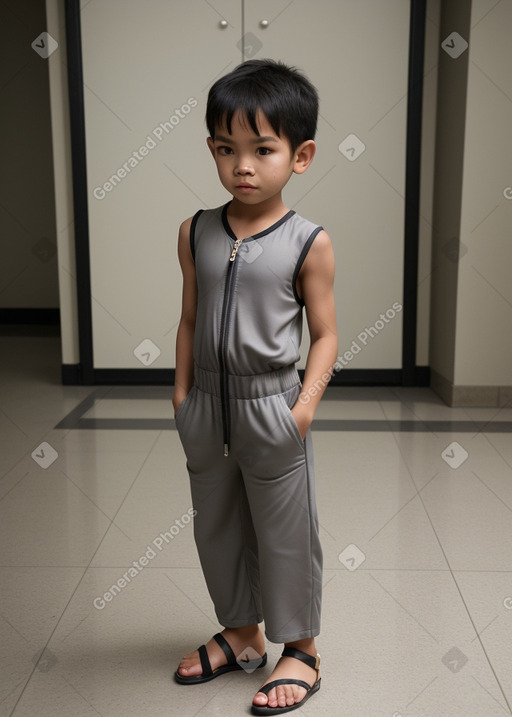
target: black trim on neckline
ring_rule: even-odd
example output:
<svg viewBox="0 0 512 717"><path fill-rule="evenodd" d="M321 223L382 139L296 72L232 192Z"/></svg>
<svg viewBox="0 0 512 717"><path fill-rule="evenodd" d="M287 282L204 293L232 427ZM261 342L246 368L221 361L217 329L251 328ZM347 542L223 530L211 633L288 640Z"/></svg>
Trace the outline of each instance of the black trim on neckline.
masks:
<svg viewBox="0 0 512 717"><path fill-rule="evenodd" d="M294 210L289 210L286 214L268 228L256 234L243 238L243 241L249 241L257 239L270 233L276 229L296 213ZM231 200L225 204L222 209L222 222L225 230L229 237L235 241L238 240L237 239L229 224L227 217L227 209L232 200Z"/></svg>

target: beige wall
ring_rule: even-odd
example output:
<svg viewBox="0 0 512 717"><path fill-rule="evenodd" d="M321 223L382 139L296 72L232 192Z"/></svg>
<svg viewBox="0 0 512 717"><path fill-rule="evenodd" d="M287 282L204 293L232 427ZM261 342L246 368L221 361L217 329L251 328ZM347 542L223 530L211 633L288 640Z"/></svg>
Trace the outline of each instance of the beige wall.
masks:
<svg viewBox="0 0 512 717"><path fill-rule="evenodd" d="M454 384L459 385L512 386L512 157L512 88L511 59L512 3L504 2L488 13L492 3L479 1L473 2L471 21L472 28L469 55L464 163L463 168L460 237L468 250L459 263ZM503 194L507 186L509 199Z"/></svg>
<svg viewBox="0 0 512 717"><path fill-rule="evenodd" d="M456 30L470 45L456 60L440 50L436 152L432 281L432 302L430 363L433 373L433 386L451 405L503 405L512 398L512 294L510 276L512 264L512 201L504 195L512 196L512 143L509 136L512 123L512 99L510 29L512 25L512 6L509 2L496 4L477 0L470 5L464 0L443 4L441 16L441 40ZM461 242L457 256L449 250L459 238Z"/></svg>
<svg viewBox="0 0 512 717"><path fill-rule="evenodd" d="M52 136L49 96L48 63L32 49L31 44L46 27L44 0L28 0L11 7L0 4L0 26L2 30L2 61L0 65L1 106L0 119L0 132L2 139L0 183L0 234L2 238L2 253L0 265L0 308L48 309L59 307L57 266L54 186L53 182L51 142Z"/></svg>
<svg viewBox="0 0 512 717"><path fill-rule="evenodd" d="M458 267L451 254L447 254L446 245L457 237L459 232L462 171L464 147L464 135L468 54L464 53L456 60L449 57L440 47L440 43L456 27L466 39L469 33L469 10L463 11L468 5L466 0L458 0L448 4L444 2L440 16L440 31L438 47L438 84L434 179L434 204L432 218L431 314L430 339L430 366L452 383L454 375L454 354Z"/></svg>

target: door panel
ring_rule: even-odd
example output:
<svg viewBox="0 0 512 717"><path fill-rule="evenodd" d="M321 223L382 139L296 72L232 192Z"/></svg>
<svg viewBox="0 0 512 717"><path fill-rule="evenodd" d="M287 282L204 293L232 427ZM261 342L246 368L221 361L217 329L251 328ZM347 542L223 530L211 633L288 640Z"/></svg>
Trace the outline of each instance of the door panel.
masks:
<svg viewBox="0 0 512 717"><path fill-rule="evenodd" d="M214 80L241 62L241 3L237 0L190 0L185 3L171 3L154 0L143 3L126 3L121 0L111 0L107 3L89 3L84 8L81 16L84 79L91 272L94 368L141 368L145 363L133 353L146 338L158 347L151 350L152 368L174 367L175 340L181 300L181 276L177 258L177 234L180 223L201 208L216 206L229 198L219 182L207 147L204 114L208 88ZM120 170L122 176L113 189L104 191L105 182ZM123 173L122 168L132 157L133 167ZM138 149L147 142L146 156L141 156ZM225 29L218 23L227 20Z"/></svg>
<svg viewBox="0 0 512 717"><path fill-rule="evenodd" d="M151 368L169 368L175 366L174 347L181 300L181 278L175 250L179 223L199 209L217 206L230 198L220 184L205 142L207 134L204 119L207 91L213 82L241 62L243 46L247 57L273 57L302 68L319 90L321 103L316 157L305 175L292 177L284 192L285 202L299 213L325 227L334 243L337 264L336 295L341 352L355 348L346 368L401 368L402 316L391 307L402 302L405 151L409 26L409 3L405 0L319 0L315 4L305 0L190 0L186 3L171 3L155 0L137 4L111 0L107 3L84 3L81 13L90 253L93 354L93 368L143 368L145 364L137 349L146 338L157 348L151 348ZM352 162L338 148L348 135L359 137L348 142L348 156L360 140L366 149ZM302 349L302 366L309 345L306 337Z"/></svg>
<svg viewBox="0 0 512 717"><path fill-rule="evenodd" d="M315 3L304 0L244 0L246 37L249 41L249 57L278 59L302 69L317 88L320 96L320 113L317 136L317 155L305 175L293 176L283 195L289 207L324 227L333 241L336 258L336 297L340 354L349 349L355 340L357 347L347 361L347 368L402 368L402 313L393 309L394 302L402 303L406 137L406 105L410 8L408 0L325 0ZM351 162L338 148L341 142L352 133L365 145L364 151ZM303 365L308 344L306 335L301 352Z"/></svg>

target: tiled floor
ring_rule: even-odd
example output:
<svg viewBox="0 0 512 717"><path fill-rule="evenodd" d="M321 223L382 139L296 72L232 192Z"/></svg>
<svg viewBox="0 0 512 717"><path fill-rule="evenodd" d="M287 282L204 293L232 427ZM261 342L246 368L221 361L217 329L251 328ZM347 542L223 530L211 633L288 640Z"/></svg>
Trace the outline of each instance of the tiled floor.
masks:
<svg viewBox="0 0 512 717"><path fill-rule="evenodd" d="M171 676L181 655L197 647L219 629L200 571L187 512L190 500L183 454L172 420L171 388L61 386L60 379L60 339L54 336L0 336L1 369L0 452L0 656L1 662L0 717L143 717L248 714L252 696L278 656L281 646L268 644L269 664L257 673L236 672L192 689L176 685ZM314 434L319 512L324 557L323 630L316 643L322 656L322 689L295 715L327 717L485 717L512 715L512 409L448 409L429 389L349 388L329 390L318 411ZM109 590L166 530L172 535L118 593Z"/></svg>

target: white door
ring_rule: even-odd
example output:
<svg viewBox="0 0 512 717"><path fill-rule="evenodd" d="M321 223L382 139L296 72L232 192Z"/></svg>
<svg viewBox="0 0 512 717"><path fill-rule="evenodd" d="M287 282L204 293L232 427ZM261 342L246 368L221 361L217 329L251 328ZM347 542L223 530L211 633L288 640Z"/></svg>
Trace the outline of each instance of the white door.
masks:
<svg viewBox="0 0 512 717"><path fill-rule="evenodd" d="M409 0L293 0L191 0L181 3L153 0L141 4L112 0L107 3L87 3L81 11L91 285L93 369L143 369L151 346L151 369L172 369L181 295L181 280L176 253L176 237L180 222L200 208L214 207L230 199L219 183L206 143L204 116L207 92L212 83L246 57L277 58L303 69L319 90L321 103L317 139L317 156L305 175L293 177L284 193L285 201L300 214L325 227L333 240L337 262L336 293L341 355L352 349L345 368L384 369L401 367L402 334L401 313L403 270L405 152L409 25ZM303 366L308 340L303 344Z"/></svg>
<svg viewBox="0 0 512 717"><path fill-rule="evenodd" d="M317 136L317 155L305 175L294 176L284 193L285 201L300 214L323 226L332 238L336 257L336 297L340 356L349 351L341 363L347 368L402 368L402 316L403 278L407 87L410 7L408 0L320 0L314 3L303 0L244 0L246 57L272 57L302 69L319 90L320 112ZM303 363L307 345L307 337L301 353Z"/></svg>
<svg viewBox="0 0 512 717"><path fill-rule="evenodd" d="M214 80L241 62L240 47L242 9L240 0L190 0L181 3L153 0L141 3L111 0L86 5L81 14L86 138L93 353L93 368L143 368L148 357L152 369L174 367L175 340L181 300L181 277L176 253L178 224L201 208L226 202L226 191L220 186L206 143L204 116L207 91Z"/></svg>

